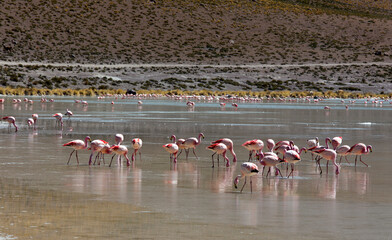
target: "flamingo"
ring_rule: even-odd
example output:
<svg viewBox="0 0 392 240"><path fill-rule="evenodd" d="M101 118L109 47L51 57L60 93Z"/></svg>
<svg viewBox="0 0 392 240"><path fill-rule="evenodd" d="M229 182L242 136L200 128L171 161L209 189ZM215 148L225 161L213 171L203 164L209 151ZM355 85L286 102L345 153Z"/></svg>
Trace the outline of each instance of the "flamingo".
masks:
<svg viewBox="0 0 392 240"><path fill-rule="evenodd" d="M69 109L67 109L65 114L63 115L68 116L68 119L72 118L70 117L73 116L72 110L71 112Z"/></svg>
<svg viewBox="0 0 392 240"><path fill-rule="evenodd" d="M115 153L112 157L111 161L109 165L109 167L111 167L112 161L115 155L125 156L124 157L126 158L127 162L127 166L130 166L130 161L127 155L128 151L127 147L123 145L114 145L109 149L112 150L114 154ZM121 162L120 160L120 164L121 166Z"/></svg>
<svg viewBox="0 0 392 240"><path fill-rule="evenodd" d="M322 149L315 151L322 157L317 160L317 161L320 170L320 174L322 174L322 171L320 163L321 158L323 158L327 161L326 167L327 171L327 175L328 173L328 164L331 160L335 167L335 172L337 176L340 172L340 167L336 162L336 158L337 154L335 150L326 148L327 149Z"/></svg>
<svg viewBox="0 0 392 240"><path fill-rule="evenodd" d="M236 189L239 182L239 180L245 178L245 180L240 192L242 193L244 187L246 183L246 178L248 175L250 179L250 183L251 193L252 191L252 176L257 174L259 172L258 167L256 164L249 162L245 162L241 164L241 170L240 168L241 174L236 177L234 181L234 185Z"/></svg>
<svg viewBox="0 0 392 240"><path fill-rule="evenodd" d="M12 116L5 116L7 117L3 117L2 119L7 121L9 124L9 128L8 126L9 130L11 127L11 123L15 128L15 132L19 131L18 130L18 128L15 122L15 118Z"/></svg>
<svg viewBox="0 0 392 240"><path fill-rule="evenodd" d="M286 162L291 164L291 171L287 177L288 178L289 178L291 174L293 178L294 177L293 174L294 168L294 164L299 163L297 162L301 161L300 154L304 149L306 152L306 148L302 148L300 152L299 153L294 150L289 150L285 151L284 155L283 156L283 160Z"/></svg>
<svg viewBox="0 0 392 240"><path fill-rule="evenodd" d="M200 144L201 142L201 138L204 138L204 134L202 133L200 133L198 137L199 138L192 137L185 140L182 144L182 146L184 146L186 154L186 159L188 159L189 149L192 148L193 150L194 156L195 154L196 159L198 159L197 154L196 156L195 150L196 146Z"/></svg>
<svg viewBox="0 0 392 240"><path fill-rule="evenodd" d="M341 157L340 158L339 163L340 163L343 156L344 156L347 163L349 163L347 157L347 155L349 155L348 151L349 151L351 147L347 145L341 145L343 146L339 146L336 150L337 155Z"/></svg>
<svg viewBox="0 0 392 240"><path fill-rule="evenodd" d="M226 165L226 167L229 167L230 165L229 159L226 156L226 152L228 148L227 147L224 143L216 143L207 147L206 149L212 150L215 153L212 156L212 168L214 168L214 155L217 154L218 154L218 167L219 165L219 154L221 154L227 162Z"/></svg>
<svg viewBox="0 0 392 240"><path fill-rule="evenodd" d="M170 160L172 160L172 155L174 158L173 162L176 163L177 161L177 155L179 147L178 146L176 143L168 143L170 144L166 144L162 146L166 151L170 153Z"/></svg>
<svg viewBox="0 0 392 240"><path fill-rule="evenodd" d="M268 148L270 152L272 152L275 146L275 141L272 139L267 139L266 144L267 142L267 148Z"/></svg>
<svg viewBox="0 0 392 240"><path fill-rule="evenodd" d="M238 104L236 103L232 103L232 106L236 108L238 108Z"/></svg>
<svg viewBox="0 0 392 240"><path fill-rule="evenodd" d="M52 116L56 118L56 125L60 125L63 126L63 122L62 117L63 119L63 114L59 113L57 113Z"/></svg>
<svg viewBox="0 0 392 240"><path fill-rule="evenodd" d="M316 161L320 160L320 156L319 151L325 149L329 149L328 141L329 142L331 142L331 139L327 137L325 140L326 146L317 145L313 147L307 149L307 151L311 151L313 154L317 155L315 159Z"/></svg>
<svg viewBox="0 0 392 240"><path fill-rule="evenodd" d="M253 139L255 140L251 140L247 141L241 145L244 147L248 150L249 150L249 160L253 159L252 158L252 153L255 152L256 152L256 154L261 152L264 146L264 144L262 140L258 139Z"/></svg>
<svg viewBox="0 0 392 240"><path fill-rule="evenodd" d="M233 148L233 141L231 139L227 138L224 138L211 142L211 144L222 143L226 145L228 150L230 151L233 157L233 162L237 162L237 158Z"/></svg>
<svg viewBox="0 0 392 240"><path fill-rule="evenodd" d="M70 154L67 164L68 165L70 161L71 157L74 152L76 152L77 165L78 164L79 166L79 163L77 151L78 150L86 149L88 144L87 141L91 141L91 138L88 136L86 136L84 141L79 139L71 141L67 143L63 144L63 146L67 146L72 148L74 149Z"/></svg>
<svg viewBox="0 0 392 240"><path fill-rule="evenodd" d="M317 136L316 138L310 139L307 140L308 147L309 149L314 147L319 146L319 140ZM314 153L312 151L311 153L312 161L314 157Z"/></svg>
<svg viewBox="0 0 392 240"><path fill-rule="evenodd" d="M92 153L91 151L91 154L89 160L89 165L93 164L92 163L92 157L94 153L95 152L99 153L97 154L94 162L96 161L97 157L99 157L99 154L102 149L107 143L106 141L102 140L98 140L100 139L96 140L95 140L90 143Z"/></svg>
<svg viewBox="0 0 392 240"><path fill-rule="evenodd" d="M27 118L26 123L27 121L28 126L30 127L34 124L34 120L31 118Z"/></svg>
<svg viewBox="0 0 392 240"><path fill-rule="evenodd" d="M177 157L180 157L178 156L182 153L183 149L187 149L186 148L183 144L185 141L185 139L178 139L176 142L176 136L174 135L173 134L170 138L171 141L172 139L173 143L176 143L179 149L180 149L182 150L178 153Z"/></svg>
<svg viewBox="0 0 392 240"><path fill-rule="evenodd" d="M38 114L32 114L32 117L34 121L34 126L36 126L38 119Z"/></svg>
<svg viewBox="0 0 392 240"><path fill-rule="evenodd" d="M337 147L341 145L342 141L342 137L340 136L338 137L336 137L332 138L331 142L332 146L332 150L333 148L336 152Z"/></svg>
<svg viewBox="0 0 392 240"><path fill-rule="evenodd" d="M102 148L98 154L100 154L102 157L103 164L105 165L104 156L106 154L112 154L113 152L113 150L112 150L110 145L107 142ZM98 165L100 165L100 160L98 156ZM121 160L121 156L119 156L120 161ZM93 165L95 165L95 160L94 163Z"/></svg>
<svg viewBox="0 0 392 240"><path fill-rule="evenodd" d="M360 161L365 165L368 167L368 166L369 165L362 161L361 156L369 153L372 152L372 146L370 145L367 146L363 143L358 143L354 145L348 151L349 156L350 155L354 155L356 156L355 161L355 165L356 167L357 157L360 156Z"/></svg>
<svg viewBox="0 0 392 240"><path fill-rule="evenodd" d="M264 170L266 166L270 168L269 169L266 175L266 178L270 173L271 167L274 167L276 170L276 176L278 173L282 176L280 177L283 177L280 170L277 166L278 165L285 161L283 160L278 158L278 157L275 153L271 152L266 152L269 154L262 153L258 154L260 164L263 165L263 169L262 174L263 175Z"/></svg>
<svg viewBox="0 0 392 240"><path fill-rule="evenodd" d="M134 151L132 155L132 161L134 161L135 160L137 151L142 147L142 140L139 138L135 138L133 139L132 140L132 146L134 149ZM141 153L139 150L139 156L141 161Z"/></svg>
<svg viewBox="0 0 392 240"><path fill-rule="evenodd" d="M123 143L124 138L123 134L118 133L118 134L115 135L115 139L116 145L121 145L122 141Z"/></svg>

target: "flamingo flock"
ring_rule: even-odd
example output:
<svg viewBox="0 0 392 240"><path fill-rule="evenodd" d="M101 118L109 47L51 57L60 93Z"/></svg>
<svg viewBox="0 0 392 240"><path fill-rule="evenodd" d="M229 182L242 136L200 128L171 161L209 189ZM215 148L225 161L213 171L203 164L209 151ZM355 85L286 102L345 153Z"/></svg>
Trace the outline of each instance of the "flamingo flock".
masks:
<svg viewBox="0 0 392 240"><path fill-rule="evenodd" d="M249 178L250 188L252 193L252 177L259 173L259 167L263 168L261 175L264 177L264 168L269 167L265 178L279 176L283 178L280 165L286 164L286 178L294 178L296 165L301 165L301 154L309 152L312 156L312 161L314 160L320 174L323 174L320 161L326 161L326 172L328 175L328 166L330 162L334 165L336 175L340 174L341 170L341 161L344 156L346 162L349 163L348 156L355 156L354 165L356 166L358 160L368 168L368 164L362 159L362 155L366 155L372 152L372 146L361 143L354 144L353 146L343 145L343 137L325 138L325 146L320 145L319 138L317 137L307 140L307 146L300 149L296 146L292 140L284 140L276 142L272 139L266 139L266 145L267 151L263 152L264 146L263 140L259 139L246 140L242 145L249 153L248 159L240 165L240 173L233 182L236 189L240 180L245 180L240 191L241 193ZM133 149L130 159L128 156L128 148L124 144L124 135L117 133L114 137L115 144L111 145L107 141L100 139L91 140L90 136L86 136L84 140L78 139L63 144L64 147L72 148L67 161L67 165L69 165L73 154L75 153L77 165L80 163L78 153L81 150L89 150L90 154L88 162L88 165L105 164L104 155L108 154L112 154L109 168L113 163L113 159L117 156L117 162L120 167L122 164L122 158L126 159L126 165L129 166L137 160L137 152L141 161L141 149L143 145L142 139L138 138L134 138L128 141ZM163 145L164 150L169 153L170 162L177 163L182 151L185 151L185 160L189 160L189 151L192 150L195 159L200 160L196 153L196 149L202 142L205 137L204 133L199 133L197 137L177 138L175 134L170 137L171 142ZM216 157L219 168L219 155L225 160L225 167L231 167L230 162L237 163L237 156L234 150L234 144L232 140L228 138L223 138L211 142L206 148L213 152L211 158L212 164L212 168L216 168L215 159ZM56 121L56 126L63 127L63 117L67 116L69 121L74 113L67 108L64 114L59 112L52 115ZM16 132L19 130L14 116L6 116L1 119L9 123L8 128L14 127ZM38 114L32 114L26 121L28 127L36 127L38 123ZM196 104L188 97L187 106L193 109ZM87 101L78 100L77 102L87 106ZM219 106L224 107L226 104L223 99ZM227 152L232 156L232 160L228 159ZM13 104L19 104L20 100L15 100ZM232 106L237 108L238 104L233 102ZM243 99L234 99L232 100L241 102ZM144 104L140 100L137 105ZM28 99L26 102L32 104ZM340 157L339 163L336 159ZM328 105L326 109L331 109Z"/></svg>

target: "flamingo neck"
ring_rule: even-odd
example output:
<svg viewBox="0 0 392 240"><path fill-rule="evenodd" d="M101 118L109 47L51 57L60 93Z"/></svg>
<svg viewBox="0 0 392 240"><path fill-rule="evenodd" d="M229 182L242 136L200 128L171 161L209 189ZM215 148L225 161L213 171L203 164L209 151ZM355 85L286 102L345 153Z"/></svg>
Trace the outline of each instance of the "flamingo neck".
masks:
<svg viewBox="0 0 392 240"><path fill-rule="evenodd" d="M236 154L235 153L233 149L234 148L231 148L229 149L231 153L233 156L233 162L236 162L237 160Z"/></svg>
<svg viewBox="0 0 392 240"><path fill-rule="evenodd" d="M87 140L88 142L88 137L86 137L85 140L84 149L86 149L88 145Z"/></svg>
<svg viewBox="0 0 392 240"><path fill-rule="evenodd" d="M325 143L326 141L326 149L330 149L329 148L328 142L330 141L330 138L326 138Z"/></svg>

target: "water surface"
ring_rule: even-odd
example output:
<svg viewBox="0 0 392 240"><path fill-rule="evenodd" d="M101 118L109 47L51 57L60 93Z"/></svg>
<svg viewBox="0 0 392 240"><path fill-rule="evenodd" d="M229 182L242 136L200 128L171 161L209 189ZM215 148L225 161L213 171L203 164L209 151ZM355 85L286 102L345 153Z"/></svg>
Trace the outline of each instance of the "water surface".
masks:
<svg viewBox="0 0 392 240"><path fill-rule="evenodd" d="M155 239L245 239L332 239L391 239L390 218L392 212L391 155L392 105L365 104L362 100L350 105L348 110L339 100L327 100L319 103L266 101L257 103L239 103L238 109L231 107L229 103L222 109L217 102L196 102L196 108L188 108L183 101L175 101L164 99L143 99L143 106L138 106L137 99L87 98L88 106L75 103L72 97L57 97L54 102L42 103L35 96L33 105L23 103L13 104L11 98L6 98L6 103L0 105L1 116L14 115L21 130L16 133L4 121L0 125L0 182L1 186L0 205L0 239L73 239L128 239L132 238ZM299 147L306 146L306 139L317 137L322 140L335 136L343 136L343 144L352 145L359 142L372 145L374 151L362 158L371 166L366 167L360 163L355 168L353 157L349 157L350 164L342 163L341 175L335 176L331 164L329 173L321 175L317 171L309 153L302 156L302 161L297 164L294 178L266 178L259 175L253 178L253 193L250 193L249 180L241 195L233 186L233 180L239 173L239 164L248 160L248 152L240 145L250 139L293 140ZM113 144L115 133L125 134L125 144L131 149L130 140L135 137L143 138L142 159L138 158L132 166L88 166L89 151L79 151L80 166L72 157L70 165L66 165L71 149L61 146L66 142L76 139L84 139L88 134L93 139L104 139ZM161 146L170 142L169 137L174 134L181 138L196 137L202 131L206 137L197 148L198 160L191 153L187 161L182 153L177 164L170 164L169 156ZM239 161L227 169L221 161L220 167L211 168L211 152L205 149L211 141L227 136L233 140ZM65 119L63 129L55 126L54 113L63 112L68 108L75 114L70 121ZM39 121L36 129L28 128L24 120L33 113L39 114ZM323 110L325 105L331 106L331 110ZM105 156L106 163L110 160L110 156Z"/></svg>

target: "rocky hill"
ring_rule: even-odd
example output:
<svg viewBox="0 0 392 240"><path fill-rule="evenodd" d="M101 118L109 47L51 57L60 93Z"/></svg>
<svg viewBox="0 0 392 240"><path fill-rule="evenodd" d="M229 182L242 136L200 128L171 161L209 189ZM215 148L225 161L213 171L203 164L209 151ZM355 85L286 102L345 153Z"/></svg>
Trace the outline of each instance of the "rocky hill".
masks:
<svg viewBox="0 0 392 240"><path fill-rule="evenodd" d="M7 61L112 64L169 63L216 64L274 64L281 65L290 64L392 62L392 4L390 0L363 0L359 1L349 0L194 0L33 0L25 1L3 0L0 12L0 41L2 45L0 60ZM322 86L320 90L339 89L339 84L349 84L352 90L364 89L372 91L381 90L380 85L369 89L369 82L380 83L388 90L391 82L391 66L373 66L370 70L360 67L353 67L355 78L347 74L347 68L335 68L320 73L317 69L313 70L297 68L296 73L282 70L277 66L267 77L264 70L259 69L248 79L245 74L224 75L226 79L237 81L242 84L238 88L253 88L257 85L256 81L263 82L295 80L300 81L304 80L315 83L321 80L326 81L328 86ZM43 71L37 72L5 66L0 71L1 83L7 85L32 85L44 88L37 76L52 77ZM143 83L134 82L150 80L160 81L172 76L148 68L155 74L135 76L122 72L120 79L128 82L132 86L141 87ZM56 76L74 76L79 83L67 86L88 87L76 72L71 71L65 74L66 69L61 69ZM193 79L212 78L202 72L194 72ZM84 77L98 77L94 69L93 73ZM11 82L10 72L17 77ZM187 75L190 70L183 70L182 75ZM218 77L220 69L216 71L213 78ZM199 87L193 83L186 87ZM302 72L308 72L305 78ZM275 72L282 72L279 76ZM293 85L293 89L299 89Z"/></svg>

